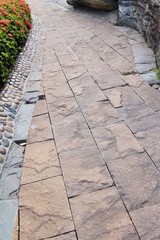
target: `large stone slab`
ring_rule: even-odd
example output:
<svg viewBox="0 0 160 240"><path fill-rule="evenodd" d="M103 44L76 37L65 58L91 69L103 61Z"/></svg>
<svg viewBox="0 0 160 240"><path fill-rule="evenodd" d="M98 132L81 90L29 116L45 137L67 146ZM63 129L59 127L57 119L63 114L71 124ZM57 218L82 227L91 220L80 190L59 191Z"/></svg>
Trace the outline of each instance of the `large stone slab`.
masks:
<svg viewBox="0 0 160 240"><path fill-rule="evenodd" d="M67 124L63 123L63 125L58 125L53 126L53 130L55 138L57 148L59 153L65 151L69 151L75 149L79 149L90 146L95 146L95 142L88 128L87 124L83 126L79 122L75 121L72 121L71 124Z"/></svg>
<svg viewBox="0 0 160 240"><path fill-rule="evenodd" d="M74 65L70 66L65 66L64 65L63 70L68 81L69 80L73 79L77 77L78 77L87 72L87 70L84 65Z"/></svg>
<svg viewBox="0 0 160 240"><path fill-rule="evenodd" d="M130 105L141 103L143 103L143 101L131 88L127 86L122 86L124 87L118 87L111 89L105 90L104 93L107 97L111 103L114 107L121 107L125 106Z"/></svg>
<svg viewBox="0 0 160 240"><path fill-rule="evenodd" d="M149 239L159 240L160 238L160 227L159 229L160 221L159 217L160 215L160 204L156 204L156 205L139 209L131 212L131 217L133 221L141 239L144 240L151 240Z"/></svg>
<svg viewBox="0 0 160 240"><path fill-rule="evenodd" d="M29 240L31 235L33 239L38 240L38 239L47 238L59 235L68 232L73 231L74 229L72 218L66 194L65 188L62 177L58 176L60 177L51 178L47 180L41 181L34 183L25 185L21 187L20 196L20 238L24 240ZM32 218L32 223L30 222Z"/></svg>
<svg viewBox="0 0 160 240"><path fill-rule="evenodd" d="M62 173L61 172L56 151L55 144L53 140L49 140L51 141L46 141L38 143L35 143L27 145L25 152L24 162L23 167L23 172L22 177L21 184L31 183L37 181L42 180L56 176L60 175Z"/></svg>
<svg viewBox="0 0 160 240"><path fill-rule="evenodd" d="M121 117L121 119L123 119L132 131L134 133L141 132L139 131L144 131L155 128L155 127L159 126L159 121L160 117L159 114L155 113L147 104L143 103L138 103L140 104L129 105L122 108L118 108L118 111Z"/></svg>
<svg viewBox="0 0 160 240"><path fill-rule="evenodd" d="M14 140L14 141L18 142L25 141L27 140L29 128L31 123L33 110L35 105L33 104L25 104L23 103L18 111L18 112L15 123Z"/></svg>
<svg viewBox="0 0 160 240"><path fill-rule="evenodd" d="M71 87L75 95L77 100L80 105L89 104L90 102L94 102L104 100L106 99L105 95L103 93L99 88L97 84L91 76L87 76L79 79L77 78L69 82L69 84Z"/></svg>
<svg viewBox="0 0 160 240"><path fill-rule="evenodd" d="M124 82L120 74L117 74L113 72L106 72L106 73L102 71L103 72L98 73L93 75L93 77L98 84L102 90L103 90L116 87L121 86L125 86L126 84L125 80Z"/></svg>
<svg viewBox="0 0 160 240"><path fill-rule="evenodd" d="M24 151L24 147L20 146L13 142L8 153L8 155L4 166L3 169L0 180L0 200L2 199L4 200L14 198L18 198L18 194L20 183L21 176L22 170L22 166Z"/></svg>
<svg viewBox="0 0 160 240"><path fill-rule="evenodd" d="M109 125L121 121L120 116L117 110L111 105L109 101L105 100L104 101L102 100L103 101L92 102L86 105L82 105L82 108L81 106L84 115L87 121L90 128L95 128L101 126L106 126L107 123Z"/></svg>
<svg viewBox="0 0 160 240"><path fill-rule="evenodd" d="M18 199L11 199L13 200L8 200L0 201L0 211L1 215L0 220L0 239L2 240L6 240L13 239L13 234L14 226L16 221L16 217L18 210Z"/></svg>
<svg viewBox="0 0 160 240"><path fill-rule="evenodd" d="M40 142L43 141L53 139L53 136L50 123L48 114L43 114L45 115L41 115L33 117L32 122L30 128L28 139L28 143Z"/></svg>
<svg viewBox="0 0 160 240"><path fill-rule="evenodd" d="M128 214L127 213L125 208L115 187L105 189L91 193L83 195L70 199L71 207L73 212L73 216L75 221L75 225L77 230L78 240L91 240L95 239L98 240L115 239L113 240L127 239L138 240L139 238L133 225Z"/></svg>
<svg viewBox="0 0 160 240"><path fill-rule="evenodd" d="M111 186L112 186L113 183L110 175L107 169L99 152L98 147L97 149L95 145L94 147L90 147L86 148L73 150L68 152L64 152L59 154L62 169L67 190L69 197L72 197L86 192L90 192L94 191Z"/></svg>
<svg viewBox="0 0 160 240"><path fill-rule="evenodd" d="M33 112L33 116L36 116L46 114L48 112L46 100L40 100L36 102L35 108Z"/></svg>
<svg viewBox="0 0 160 240"><path fill-rule="evenodd" d="M74 6L85 6L100 10L114 10L117 6L117 1L111 0L112 1L102 0L98 0L100 1L94 0L67 0L67 3Z"/></svg>
<svg viewBox="0 0 160 240"><path fill-rule="evenodd" d="M160 174L156 167L146 153L137 154L133 154L122 159L118 159L113 161L109 161L108 164L109 169L114 179L119 192L123 199L128 210L130 211L148 206L159 203L160 199Z"/></svg>
<svg viewBox="0 0 160 240"><path fill-rule="evenodd" d="M146 152L147 152L158 168L159 170L160 168L160 157L159 159L160 154L160 150L158 142L159 142L160 138L160 128L158 125L157 127L145 131L139 132L135 135L137 139L144 148Z"/></svg>
<svg viewBox="0 0 160 240"><path fill-rule="evenodd" d="M129 129L124 123L117 123L112 125L101 127L97 127L99 128L92 129L92 132L104 158L104 161L107 163L118 158L123 158L123 157L131 155L135 153L139 153L144 152L144 150L139 143L135 137Z"/></svg>

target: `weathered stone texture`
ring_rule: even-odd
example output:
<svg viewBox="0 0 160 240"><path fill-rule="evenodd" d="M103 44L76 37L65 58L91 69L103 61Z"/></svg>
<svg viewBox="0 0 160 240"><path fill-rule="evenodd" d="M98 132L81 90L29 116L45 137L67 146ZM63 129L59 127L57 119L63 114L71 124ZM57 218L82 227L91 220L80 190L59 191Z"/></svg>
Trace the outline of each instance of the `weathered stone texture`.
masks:
<svg viewBox="0 0 160 240"><path fill-rule="evenodd" d="M116 8L117 6L117 0L67 0L67 3L74 6L85 6L90 7L95 9L104 10L112 10Z"/></svg>
<svg viewBox="0 0 160 240"><path fill-rule="evenodd" d="M52 178L42 181L30 184L25 185L21 187L20 196L20 227L21 231L20 238L24 240L28 240L32 235L32 239L36 240L41 239L52 237L66 232L73 231L74 229L73 223L69 206L62 177L58 177Z"/></svg>
<svg viewBox="0 0 160 240"><path fill-rule="evenodd" d="M135 27L140 31L154 51L156 55L158 64L160 67L160 20L159 22L160 16L160 2L157 0L144 0L140 1L136 0L120 0L119 3L119 21L124 24L130 26Z"/></svg>
<svg viewBox="0 0 160 240"><path fill-rule="evenodd" d="M88 194L79 196L71 199L70 200L72 210L78 237L79 240L94 240L92 239L101 240L111 239L118 240L127 239L138 240L139 238L134 228L122 202L117 191L115 187L110 188Z"/></svg>

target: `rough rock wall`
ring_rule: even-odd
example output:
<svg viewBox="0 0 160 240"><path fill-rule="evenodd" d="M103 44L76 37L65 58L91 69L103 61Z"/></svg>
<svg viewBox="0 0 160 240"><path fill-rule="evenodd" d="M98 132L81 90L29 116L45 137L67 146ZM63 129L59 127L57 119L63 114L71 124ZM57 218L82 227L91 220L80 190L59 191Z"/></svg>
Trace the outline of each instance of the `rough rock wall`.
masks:
<svg viewBox="0 0 160 240"><path fill-rule="evenodd" d="M119 22L125 25L127 25L138 29L142 34L145 38L148 43L153 49L156 55L157 63L159 67L160 65L160 0L140 0L142 1L136 0L119 0Z"/></svg>

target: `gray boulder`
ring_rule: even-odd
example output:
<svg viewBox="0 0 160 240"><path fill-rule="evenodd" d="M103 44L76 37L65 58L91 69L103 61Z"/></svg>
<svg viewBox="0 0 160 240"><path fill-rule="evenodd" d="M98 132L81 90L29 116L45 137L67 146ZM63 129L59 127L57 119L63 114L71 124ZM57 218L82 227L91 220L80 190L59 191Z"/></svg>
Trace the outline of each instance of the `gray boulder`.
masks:
<svg viewBox="0 0 160 240"><path fill-rule="evenodd" d="M67 0L67 2L68 4L73 6L75 7L80 6L84 6L89 7L100 10L105 10L110 11L116 9L118 5L118 0Z"/></svg>

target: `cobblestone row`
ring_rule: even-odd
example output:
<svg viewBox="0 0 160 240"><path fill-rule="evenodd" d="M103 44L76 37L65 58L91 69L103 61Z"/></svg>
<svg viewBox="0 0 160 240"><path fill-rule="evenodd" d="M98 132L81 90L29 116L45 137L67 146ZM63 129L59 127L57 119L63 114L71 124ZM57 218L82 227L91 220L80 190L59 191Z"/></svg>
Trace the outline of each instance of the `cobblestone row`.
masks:
<svg viewBox="0 0 160 240"><path fill-rule="evenodd" d="M8 151L13 141L14 125L15 120L18 108L19 108L23 95L23 90L33 62L36 51L36 47L37 41L39 34L39 24L37 19L33 19L33 27L29 35L28 40L22 52L20 53L15 65L13 69L8 78L8 81L4 88L0 94L0 174L1 174L3 166L4 166Z"/></svg>

